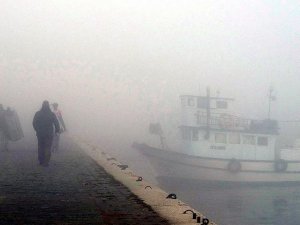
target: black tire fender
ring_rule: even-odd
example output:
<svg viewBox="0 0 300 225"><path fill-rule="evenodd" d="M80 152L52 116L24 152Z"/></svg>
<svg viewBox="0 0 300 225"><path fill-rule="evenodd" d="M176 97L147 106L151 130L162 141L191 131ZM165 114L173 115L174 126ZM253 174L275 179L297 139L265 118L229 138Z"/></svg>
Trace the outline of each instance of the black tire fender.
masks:
<svg viewBox="0 0 300 225"><path fill-rule="evenodd" d="M282 159L278 159L280 160L276 160L274 163L274 168L276 172L283 172L287 170L288 165L287 161L286 161Z"/></svg>
<svg viewBox="0 0 300 225"><path fill-rule="evenodd" d="M239 161L236 159L231 159L228 164L227 167L228 171L232 173L235 173L240 172L242 167L240 161Z"/></svg>

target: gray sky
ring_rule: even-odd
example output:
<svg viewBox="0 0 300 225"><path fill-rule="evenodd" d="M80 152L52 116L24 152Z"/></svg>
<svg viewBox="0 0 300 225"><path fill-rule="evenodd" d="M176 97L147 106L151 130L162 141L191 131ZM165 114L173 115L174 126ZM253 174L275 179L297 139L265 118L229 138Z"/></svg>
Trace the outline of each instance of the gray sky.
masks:
<svg viewBox="0 0 300 225"><path fill-rule="evenodd" d="M259 118L267 115L267 90L271 84L275 89L278 99L274 105L274 116L279 119L290 118L299 119L300 106L299 102L300 90L299 86L300 64L300 1L259 0L245 1L221 0L217 1L191 0L118 0L109 1L91 0L54 0L50 1L34 0L0 0L0 102L27 110L28 118L39 107L42 100L58 101L75 124L81 116L102 118L96 123L92 120L87 121L86 127L112 127L110 135L117 129L122 133L129 127L135 127L138 134L150 121L161 120L171 114L177 117L179 100L178 96L182 94L198 94L200 88L204 94L205 87L209 85L213 91L219 90L225 95L236 99L238 112L249 117Z"/></svg>

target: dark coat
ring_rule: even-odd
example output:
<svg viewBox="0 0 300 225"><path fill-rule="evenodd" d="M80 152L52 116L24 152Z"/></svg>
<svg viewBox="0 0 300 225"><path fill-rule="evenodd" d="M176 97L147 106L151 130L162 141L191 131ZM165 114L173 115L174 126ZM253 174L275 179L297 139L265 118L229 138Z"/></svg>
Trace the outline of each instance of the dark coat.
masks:
<svg viewBox="0 0 300 225"><path fill-rule="evenodd" d="M52 137L54 132L53 128L55 127L55 133L59 133L60 131L59 123L55 115L50 109L51 108L42 108L40 111L36 112L36 113L33 120L33 126L35 130L38 137Z"/></svg>

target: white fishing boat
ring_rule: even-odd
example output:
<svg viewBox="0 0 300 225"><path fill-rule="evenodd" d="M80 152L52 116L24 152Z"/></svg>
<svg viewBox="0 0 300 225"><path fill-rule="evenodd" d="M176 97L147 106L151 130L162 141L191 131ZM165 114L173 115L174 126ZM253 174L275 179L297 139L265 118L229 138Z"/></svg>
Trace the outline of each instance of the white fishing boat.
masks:
<svg viewBox="0 0 300 225"><path fill-rule="evenodd" d="M248 182L255 183L266 182L270 183L287 182L300 182L300 148L280 149L276 148L276 141L279 134L278 121L269 119L261 120L254 120L242 118L234 115L231 110L234 99L210 96L209 88L206 96L198 96L186 95L180 96L182 111L182 115L180 129L181 132L182 146L179 151L172 151L163 147L153 147L146 144L142 144L134 143L134 147L138 148L150 161L159 176L171 178L188 179L200 181ZM150 130L157 134L161 133L159 126L151 124Z"/></svg>

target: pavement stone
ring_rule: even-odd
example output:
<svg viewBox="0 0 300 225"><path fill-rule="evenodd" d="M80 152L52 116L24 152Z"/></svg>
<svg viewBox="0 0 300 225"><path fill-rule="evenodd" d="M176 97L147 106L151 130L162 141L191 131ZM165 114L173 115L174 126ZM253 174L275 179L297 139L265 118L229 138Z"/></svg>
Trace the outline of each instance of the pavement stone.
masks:
<svg viewBox="0 0 300 225"><path fill-rule="evenodd" d="M32 225L36 224L41 225L45 224L66 225L105 224L110 225L129 224L127 225L169 224L166 219L162 218L149 206L129 191L127 187L118 182L92 159L88 156L74 143L69 140L67 136L63 136L61 142L60 150L52 155L49 167L41 167L37 160L37 146L36 142L27 144L20 144L13 147L7 152L0 152L0 225Z"/></svg>

